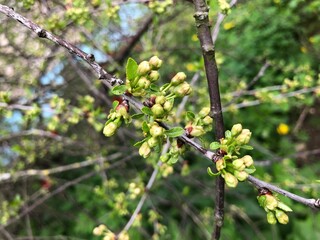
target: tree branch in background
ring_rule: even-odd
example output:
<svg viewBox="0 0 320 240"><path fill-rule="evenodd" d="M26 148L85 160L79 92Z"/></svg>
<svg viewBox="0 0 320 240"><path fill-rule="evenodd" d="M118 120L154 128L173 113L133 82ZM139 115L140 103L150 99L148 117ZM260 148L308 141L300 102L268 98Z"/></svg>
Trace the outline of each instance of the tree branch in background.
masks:
<svg viewBox="0 0 320 240"><path fill-rule="evenodd" d="M209 92L211 111L212 115L215 120L215 137L217 141L224 137L224 127L222 111L219 88L218 75L218 71L215 59L215 53L214 44L210 32L210 25L208 16L209 10L206 1L200 0L194 0L195 9L195 13L194 15L198 32L198 38L199 38L203 54ZM224 180L219 174L216 181L216 189L215 222L215 229L212 236L212 239L219 239L224 217Z"/></svg>

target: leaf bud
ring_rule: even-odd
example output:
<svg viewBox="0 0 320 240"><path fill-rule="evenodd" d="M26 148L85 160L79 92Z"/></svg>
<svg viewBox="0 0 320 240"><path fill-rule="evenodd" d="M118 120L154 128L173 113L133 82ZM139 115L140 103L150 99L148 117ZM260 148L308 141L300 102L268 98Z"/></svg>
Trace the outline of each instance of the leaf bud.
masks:
<svg viewBox="0 0 320 240"><path fill-rule="evenodd" d="M199 113L199 116L203 118L207 116L208 116L208 115L210 112L210 108L209 107L205 107L201 109Z"/></svg>
<svg viewBox="0 0 320 240"><path fill-rule="evenodd" d="M220 159L216 161L216 167L217 171L220 171L226 167L225 162L223 158L220 158Z"/></svg>
<svg viewBox="0 0 320 240"><path fill-rule="evenodd" d="M172 87L173 86L177 86L184 82L186 78L186 74L183 72L178 72L171 80Z"/></svg>
<svg viewBox="0 0 320 240"><path fill-rule="evenodd" d="M269 211L267 214L267 220L269 224L276 224L277 222L276 218L273 212Z"/></svg>
<svg viewBox="0 0 320 240"><path fill-rule="evenodd" d="M249 167L253 165L253 160L251 156L250 155L246 155L240 159L244 160L243 161L246 167Z"/></svg>
<svg viewBox="0 0 320 240"><path fill-rule="evenodd" d="M234 188L237 186L238 182L237 178L235 176L228 172L227 172L221 176L225 177L224 178L227 185L228 186Z"/></svg>
<svg viewBox="0 0 320 240"><path fill-rule="evenodd" d="M154 56L150 58L149 62L151 69L157 70L161 67L162 63L162 59L161 61L157 56Z"/></svg>
<svg viewBox="0 0 320 240"><path fill-rule="evenodd" d="M104 126L103 133L106 137L109 137L113 135L117 129L118 127L116 123L112 122L108 123L108 124Z"/></svg>
<svg viewBox="0 0 320 240"><path fill-rule="evenodd" d="M233 161L232 164L234 168L235 169L241 171L245 169L245 167L244 163L242 159L237 159Z"/></svg>
<svg viewBox="0 0 320 240"><path fill-rule="evenodd" d="M143 157L143 158L147 158L150 154L151 153L151 149L148 144L149 143L145 142L140 146L139 151L139 155Z"/></svg>
<svg viewBox="0 0 320 240"><path fill-rule="evenodd" d="M233 125L233 126L231 130L232 137L233 136L235 136L241 133L242 131L242 125L240 124L237 124Z"/></svg>
<svg viewBox="0 0 320 240"><path fill-rule="evenodd" d="M148 77L151 82L155 82L155 81L159 80L160 76L159 72L155 70L153 70L149 73Z"/></svg>
<svg viewBox="0 0 320 240"><path fill-rule="evenodd" d="M245 181L248 177L248 173L244 171L234 171L234 176L240 181Z"/></svg>
<svg viewBox="0 0 320 240"><path fill-rule="evenodd" d="M150 65L148 61L142 61L138 66L137 73L139 76L143 76L147 75L150 71L151 70Z"/></svg>
<svg viewBox="0 0 320 240"><path fill-rule="evenodd" d="M164 134L164 128L162 128L162 127L155 124L150 128L150 133L152 137L156 137L161 136Z"/></svg>
<svg viewBox="0 0 320 240"><path fill-rule="evenodd" d="M157 104L153 105L151 109L153 113L156 118L162 118L164 116L165 112L163 108L160 104Z"/></svg>
<svg viewBox="0 0 320 240"><path fill-rule="evenodd" d="M276 217L279 223L283 224L287 224L289 222L289 218L287 214L284 211L277 209L276 208L275 213Z"/></svg>
<svg viewBox="0 0 320 240"><path fill-rule="evenodd" d="M251 133L250 130L246 129L243 129L239 136L236 139L236 140L238 143L239 144L243 145L248 143L249 142L251 137Z"/></svg>
<svg viewBox="0 0 320 240"><path fill-rule="evenodd" d="M175 93L177 97L183 97L190 94L192 92L192 88L191 87L187 82L183 82L183 83L174 88L174 93Z"/></svg>

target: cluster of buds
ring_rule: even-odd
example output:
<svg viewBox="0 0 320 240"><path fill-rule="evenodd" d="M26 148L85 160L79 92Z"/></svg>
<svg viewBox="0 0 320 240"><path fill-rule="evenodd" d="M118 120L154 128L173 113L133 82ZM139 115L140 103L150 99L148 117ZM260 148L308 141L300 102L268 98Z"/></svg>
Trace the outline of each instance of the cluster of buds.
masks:
<svg viewBox="0 0 320 240"><path fill-rule="evenodd" d="M108 120L105 124L103 131L103 134L108 137L112 136L120 126L121 125L123 121L127 124L131 121L131 118L128 112L129 110L129 105L127 101L128 100L122 99L122 101L120 104L118 101L114 101L113 105L113 109L110 110L110 114L108 116Z"/></svg>
<svg viewBox="0 0 320 240"><path fill-rule="evenodd" d="M147 92L146 90L150 87L151 83L156 82L160 77L158 70L161 66L162 64L162 60L161 60L156 56L154 56L149 59L149 61L143 61L138 65L136 75L132 80L127 79L126 83L128 90L128 92L132 94L134 96L144 96Z"/></svg>
<svg viewBox="0 0 320 240"><path fill-rule="evenodd" d="M144 102L144 105L150 108L155 119L161 119L167 116L169 116L168 115L172 109L174 104L174 100L173 98L169 99L164 95L162 94L157 96L155 95L151 95L151 97Z"/></svg>
<svg viewBox="0 0 320 240"><path fill-rule="evenodd" d="M141 142L143 142L139 149L139 153L142 157L147 158L151 153L151 149L159 147L158 148L162 147L164 139L165 139L165 129L157 124L159 123L154 122L151 124L146 124L144 121L143 128L145 139Z"/></svg>
<svg viewBox="0 0 320 240"><path fill-rule="evenodd" d="M151 9L155 12L159 14L160 14L166 11L166 10L169 6L173 4L173 0L157 1L159 0L150 0L148 5L150 9Z"/></svg>
<svg viewBox="0 0 320 240"><path fill-rule="evenodd" d="M186 116L189 118L189 122L188 123L185 127L186 135L191 138L192 137L198 137L204 135L206 132L211 130L212 128L213 119L209 116L210 110L209 106L204 108L202 108L198 115L196 115L190 114Z"/></svg>
<svg viewBox="0 0 320 240"><path fill-rule="evenodd" d="M174 94L175 97L183 97L189 95L192 91L192 89L190 85L185 81L187 77L185 73L183 72L178 72L171 80L169 84L169 85L166 86L166 88L170 88L171 93Z"/></svg>
<svg viewBox="0 0 320 240"><path fill-rule="evenodd" d="M221 138L220 142L214 142L210 144L210 148L214 150L219 149L213 159L215 163L218 172L225 180L227 186L232 187L236 187L239 181L245 181L248 177L248 175L254 172L255 168L253 164L253 160L250 155L246 155L240 158L239 157L241 148L251 150L252 146L246 145L249 141L251 136L251 132L247 129L242 129L242 124L236 124L232 127L231 131L227 130L225 134L225 138ZM209 167L208 172L211 176L213 174Z"/></svg>
<svg viewBox="0 0 320 240"><path fill-rule="evenodd" d="M260 188L259 190L259 194L257 198L260 206L264 208L264 209L267 213L267 220L269 224L275 224L278 222L282 224L286 224L289 222L289 218L286 212L291 212L292 210L291 208L282 202L275 196L273 194L269 189L265 188Z"/></svg>
<svg viewBox="0 0 320 240"><path fill-rule="evenodd" d="M170 165L171 165L175 164L178 160L180 155L185 151L185 147L183 143L178 139L176 139L172 141L171 146L169 152L164 155L163 154L160 158L161 161L166 163Z"/></svg>

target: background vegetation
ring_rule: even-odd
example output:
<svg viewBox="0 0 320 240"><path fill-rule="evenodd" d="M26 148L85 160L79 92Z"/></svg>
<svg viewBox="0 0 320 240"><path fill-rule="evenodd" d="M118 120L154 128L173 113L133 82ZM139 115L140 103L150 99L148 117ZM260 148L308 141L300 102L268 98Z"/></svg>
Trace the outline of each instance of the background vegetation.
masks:
<svg viewBox="0 0 320 240"><path fill-rule="evenodd" d="M134 211L159 157L156 153L146 160L138 155L138 149L132 145L143 137L136 131L140 122L121 128L113 138L104 138L102 130L114 98L99 82L86 64L51 42L41 39L20 24L0 14L0 217L2 238L27 239L102 239L93 235L92 230L102 223L115 232L121 231ZM319 63L320 57L320 1L287 0L239 0L222 23L216 45L216 50L226 129L239 122L252 131L253 155L257 169L255 176L310 199L319 197L320 153L319 101L320 87ZM196 112L209 104L201 51L196 34L193 5L185 1L163 2L149 1L95 0L35 1L29 0L11 1L3 0L2 4L13 7L19 13L84 50L92 53L107 71L125 80L125 63L129 55L140 62L156 55L162 59L161 80L165 84L176 72L184 71L195 88L183 110ZM209 239L213 228L214 193L214 179L207 175L206 168L212 164L196 152L189 150L174 167L163 164L141 212L129 231L130 239ZM249 183L240 183L237 189L227 189L225 221L221 239L320 239L320 215L302 205L281 197L294 210L287 225L268 225L264 211L257 204L257 192ZM220 10L217 1L210 0L210 17L214 26ZM215 139L211 133L200 139L205 147Z"/></svg>

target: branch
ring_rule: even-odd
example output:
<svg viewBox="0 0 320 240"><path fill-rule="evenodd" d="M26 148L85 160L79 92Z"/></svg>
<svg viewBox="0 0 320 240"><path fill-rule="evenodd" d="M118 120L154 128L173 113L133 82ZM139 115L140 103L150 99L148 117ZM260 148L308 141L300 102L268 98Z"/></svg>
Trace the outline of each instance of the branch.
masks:
<svg viewBox="0 0 320 240"><path fill-rule="evenodd" d="M310 199L304 198L295 194L289 192L271 184L265 182L254 177L250 175L248 177L248 181L250 182L258 188L262 188L263 187L275 192L276 192L289 198L290 198L295 201L303 204L310 207L310 208L319 210L320 208L320 199Z"/></svg>
<svg viewBox="0 0 320 240"><path fill-rule="evenodd" d="M209 9L205 0L194 0L195 9L195 13L194 15L198 32L198 37L200 41L202 49L209 91L211 111L212 115L215 120L215 127L216 141L224 137L224 127L222 111L219 88L218 75L218 71L215 59L215 54L214 43L211 36L210 31L210 25L208 15ZM212 236L212 239L219 239L221 230L223 224L224 212L224 179L220 176L218 176L216 182L216 193L215 220L215 229Z"/></svg>
<svg viewBox="0 0 320 240"><path fill-rule="evenodd" d="M102 158L98 158L93 160L91 159L85 161L79 162L74 163L49 169L31 169L23 171L21 171L13 173L0 173L0 183L5 182L10 180L14 180L15 181L21 178L29 177L34 176L46 176L54 174L77 169L85 167L101 162L101 161L112 160L121 156L121 153L115 153L108 157L108 159Z"/></svg>

